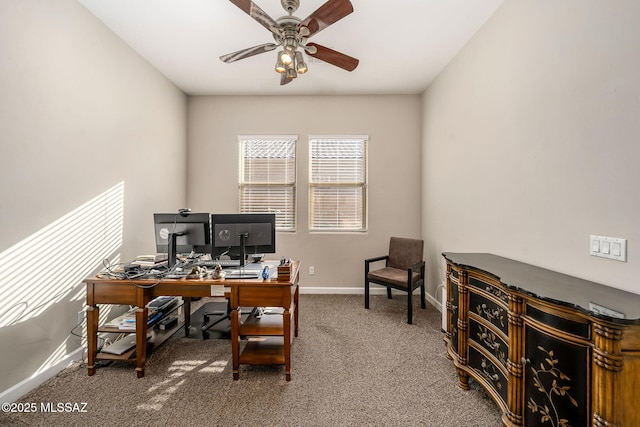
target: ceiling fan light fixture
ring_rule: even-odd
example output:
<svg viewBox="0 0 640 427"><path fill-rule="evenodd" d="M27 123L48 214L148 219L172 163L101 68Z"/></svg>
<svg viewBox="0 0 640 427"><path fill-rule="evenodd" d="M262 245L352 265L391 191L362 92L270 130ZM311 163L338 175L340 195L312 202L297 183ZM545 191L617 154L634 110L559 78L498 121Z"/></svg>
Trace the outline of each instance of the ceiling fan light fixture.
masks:
<svg viewBox="0 0 640 427"><path fill-rule="evenodd" d="M282 62L283 64L287 65L293 62L293 57L289 52L285 51L281 51L278 55L279 56L278 60Z"/></svg>
<svg viewBox="0 0 640 427"><path fill-rule="evenodd" d="M287 66L286 74L287 78L293 79L297 77L297 73L295 67L294 69L293 63L292 63Z"/></svg>
<svg viewBox="0 0 640 427"><path fill-rule="evenodd" d="M302 74L306 73L308 70L307 64L305 62L303 58L302 52L298 51L296 53L296 67L297 73Z"/></svg>
<svg viewBox="0 0 640 427"><path fill-rule="evenodd" d="M279 53L277 57L277 61L275 67L275 71L279 73L285 73L286 71L286 67L284 63L282 62L281 58L281 54Z"/></svg>

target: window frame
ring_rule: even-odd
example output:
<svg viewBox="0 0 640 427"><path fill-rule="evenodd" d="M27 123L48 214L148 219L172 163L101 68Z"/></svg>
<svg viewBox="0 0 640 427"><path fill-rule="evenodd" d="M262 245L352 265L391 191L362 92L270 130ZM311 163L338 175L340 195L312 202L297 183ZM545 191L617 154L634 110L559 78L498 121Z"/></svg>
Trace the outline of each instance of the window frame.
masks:
<svg viewBox="0 0 640 427"><path fill-rule="evenodd" d="M276 211L276 231L281 232L295 232L297 228L297 173L298 165L297 158L298 142L299 140L298 135L238 135L238 142L239 163L238 172L238 189L239 193L238 200L239 204L238 208L240 213L274 213L273 210L264 211L256 210L249 211L242 208L249 203L245 203L244 196L246 188L291 188L291 198L290 202L291 208L290 214L292 219L290 227L283 227ZM274 143L280 141L293 142L293 174L287 174L294 179L290 182L281 181L257 182L245 181L246 158L245 155L245 142L260 141L261 140ZM273 160L273 157L268 158Z"/></svg>
<svg viewBox="0 0 640 427"><path fill-rule="evenodd" d="M308 140L308 154L309 158L308 169L309 188L308 195L308 228L310 233L363 233L368 231L368 216L369 212L368 205L368 161L369 135L344 135L309 135ZM355 181L315 182L313 178L314 168L314 156L313 143L315 140L360 141L364 144L363 162L361 166L364 170L363 177L364 181ZM356 228L352 227L319 227L314 224L314 188L321 187L332 187L357 188L361 189L361 199L362 209L360 219L360 227Z"/></svg>

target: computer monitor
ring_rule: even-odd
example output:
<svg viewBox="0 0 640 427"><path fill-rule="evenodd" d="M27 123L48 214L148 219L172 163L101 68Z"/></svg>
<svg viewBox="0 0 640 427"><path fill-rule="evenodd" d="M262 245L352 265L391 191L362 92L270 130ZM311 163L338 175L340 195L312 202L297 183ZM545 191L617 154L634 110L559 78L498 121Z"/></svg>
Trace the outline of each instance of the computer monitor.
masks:
<svg viewBox="0 0 640 427"><path fill-rule="evenodd" d="M168 266L173 266L176 261L176 255L180 253L188 253L192 252L201 253L210 253L211 249L211 238L210 217L210 213L192 213L186 209L182 209L177 213L155 213L154 218L156 249L157 253L168 253Z"/></svg>
<svg viewBox="0 0 640 427"><path fill-rule="evenodd" d="M276 223L275 214L212 214L211 218L212 236L212 258L217 259L223 255L228 255L231 259L240 259L240 264L244 265L246 254L276 253Z"/></svg>

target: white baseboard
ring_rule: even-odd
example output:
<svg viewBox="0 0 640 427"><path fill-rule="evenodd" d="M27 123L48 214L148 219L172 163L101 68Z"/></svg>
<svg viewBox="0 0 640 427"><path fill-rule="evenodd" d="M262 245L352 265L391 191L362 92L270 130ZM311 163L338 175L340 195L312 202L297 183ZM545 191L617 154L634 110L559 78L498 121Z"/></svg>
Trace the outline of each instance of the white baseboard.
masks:
<svg viewBox="0 0 640 427"><path fill-rule="evenodd" d="M15 402L23 396L60 372L69 366L75 361L79 360L83 357L84 348L81 347L68 355L62 360L45 370L33 375L32 377L26 379L6 390L0 393L0 402Z"/></svg>
<svg viewBox="0 0 640 427"><path fill-rule="evenodd" d="M364 295L364 287L352 287L348 288L344 287L300 287L298 291L302 294L321 294ZM435 298L427 293L425 297L426 301L437 309L442 313L442 305L439 299ZM370 295L386 295L386 288L382 287L372 287L370 290ZM404 292L392 290L392 293L400 295L405 294ZM416 289L415 293L419 293L419 289Z"/></svg>

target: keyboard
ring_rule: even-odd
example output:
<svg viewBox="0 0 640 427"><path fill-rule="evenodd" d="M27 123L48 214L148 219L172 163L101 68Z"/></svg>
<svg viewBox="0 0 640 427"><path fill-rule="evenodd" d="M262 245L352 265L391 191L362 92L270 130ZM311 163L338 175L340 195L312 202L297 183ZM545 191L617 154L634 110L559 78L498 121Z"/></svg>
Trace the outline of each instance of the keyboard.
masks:
<svg viewBox="0 0 640 427"><path fill-rule="evenodd" d="M201 261L197 263L197 265L205 267L210 268L214 267L219 264L222 267L236 267L240 266L240 260L226 259L222 259L224 260L215 260Z"/></svg>
<svg viewBox="0 0 640 427"><path fill-rule="evenodd" d="M261 272L255 271L236 270L232 270L227 272L225 278L249 279L255 279L259 278Z"/></svg>

